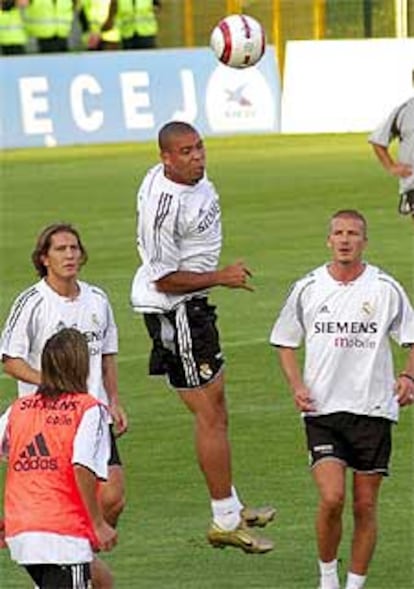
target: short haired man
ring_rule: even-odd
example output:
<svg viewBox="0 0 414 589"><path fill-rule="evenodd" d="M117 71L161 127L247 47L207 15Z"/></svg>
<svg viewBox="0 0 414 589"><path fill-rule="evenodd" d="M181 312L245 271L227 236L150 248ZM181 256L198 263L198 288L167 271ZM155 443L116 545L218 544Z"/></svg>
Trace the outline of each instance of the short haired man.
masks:
<svg viewBox="0 0 414 589"><path fill-rule="evenodd" d="M313 476L319 493L319 503L316 524L320 571L320 589L339 589L337 555L342 533L342 516L345 497L346 467L353 470L353 504L354 526L350 563L346 589L361 589L364 585L369 564L373 555L377 532L376 510L378 495L383 476L387 475L391 448L391 428L398 418L399 406L412 405L414 398L414 311L404 290L396 280L378 268L362 261L362 254L367 244L366 221L358 211L342 209L331 217L327 244L332 253L332 261L314 270L294 284L272 330L270 341L277 349L282 369L293 395L296 406L303 414ZM408 350L405 370L395 377L389 341L390 337ZM303 377L295 354L304 340L306 357Z"/></svg>
<svg viewBox="0 0 414 589"><path fill-rule="evenodd" d="M78 232L72 225L65 223L56 223L46 227L39 235L32 257L33 264L41 279L18 296L13 305L3 331L0 350L5 372L18 380L18 389L20 397L33 392L33 385L39 385L42 379L40 367L41 353L45 342L55 333L65 327L75 327L85 334L88 341L90 364L88 384L88 392L108 406L118 434L122 434L127 429L127 418L119 402L116 357L118 350L118 336L111 306L106 294L98 287L79 280L78 273L87 260L87 253ZM108 480L101 485L101 498L103 511L108 523L115 526L124 505L124 483L122 466L111 427L112 444Z"/></svg>
<svg viewBox="0 0 414 589"><path fill-rule="evenodd" d="M9 548L12 559L25 567L39 589L88 589L92 578L95 589L111 589L113 585L112 576L106 566L93 556L96 550L111 550L117 542L117 532L104 520L97 497L97 481L106 478L110 444L107 409L86 391L89 366L88 344L84 335L72 328L64 328L51 337L44 346L41 361L41 383L36 392L16 400L0 419L0 452L9 456L5 487L5 513L3 525L5 541Z"/></svg>
<svg viewBox="0 0 414 589"><path fill-rule="evenodd" d="M403 215L411 215L414 222L414 97L394 109L383 123L370 135L369 140L378 159L384 168L391 174L399 178L399 189L400 195L399 212ZM399 151L398 160L394 160L389 149L391 144L394 139L398 139L399 143Z"/></svg>
<svg viewBox="0 0 414 589"><path fill-rule="evenodd" d="M245 508L239 499L233 485L231 467L231 453L227 427L228 418L224 390L224 365L216 323L215 307L208 302L208 290L218 286L249 289L250 270L240 261L218 270L218 263L221 247L221 217L218 196L214 187L205 174L205 151L202 138L192 126L183 122L172 122L164 125L159 134L159 143L161 163L149 170L138 191L138 247L142 262L133 281L131 299L135 311L143 313L145 323L153 345L150 361L150 374L165 375L195 419L196 452L200 467L205 477L211 500L213 522L208 532L208 541L214 546L235 546L249 553L267 552L274 547L271 541L253 535L247 526L256 525L264 526L274 518L275 510L271 507L255 509Z"/></svg>

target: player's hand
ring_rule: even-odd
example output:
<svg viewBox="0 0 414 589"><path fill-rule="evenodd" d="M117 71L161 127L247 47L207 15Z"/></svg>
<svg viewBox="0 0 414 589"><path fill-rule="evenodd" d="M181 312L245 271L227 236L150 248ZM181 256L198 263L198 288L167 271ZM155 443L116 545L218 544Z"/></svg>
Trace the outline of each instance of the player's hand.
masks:
<svg viewBox="0 0 414 589"><path fill-rule="evenodd" d="M407 178L413 174L413 169L411 165L405 163L397 162L392 165L391 169L391 173L395 176L396 176L400 178Z"/></svg>
<svg viewBox="0 0 414 589"><path fill-rule="evenodd" d="M238 260L234 264L227 266L220 271L220 284L229 288L242 288L250 291L254 291L254 289L248 282L249 278L252 278L252 273L242 260Z"/></svg>
<svg viewBox="0 0 414 589"><path fill-rule="evenodd" d="M301 411L308 412L315 411L315 406L309 390L306 386L302 386L297 388L294 392L294 399L296 407Z"/></svg>
<svg viewBox="0 0 414 589"><path fill-rule="evenodd" d="M1 516L0 519L0 549L6 547L5 538L5 523L3 518Z"/></svg>
<svg viewBox="0 0 414 589"><path fill-rule="evenodd" d="M109 551L113 549L117 543L118 537L117 531L104 520L100 520L99 524L95 524L94 528L98 541L98 550Z"/></svg>
<svg viewBox="0 0 414 589"><path fill-rule="evenodd" d="M408 377L402 374L398 376L394 386L394 389L399 405L403 407L414 403L414 382Z"/></svg>
<svg viewBox="0 0 414 589"><path fill-rule="evenodd" d="M119 437L126 433L128 426L128 419L125 411L120 405L116 404L112 404L109 406L109 410L114 423L114 431L115 437Z"/></svg>

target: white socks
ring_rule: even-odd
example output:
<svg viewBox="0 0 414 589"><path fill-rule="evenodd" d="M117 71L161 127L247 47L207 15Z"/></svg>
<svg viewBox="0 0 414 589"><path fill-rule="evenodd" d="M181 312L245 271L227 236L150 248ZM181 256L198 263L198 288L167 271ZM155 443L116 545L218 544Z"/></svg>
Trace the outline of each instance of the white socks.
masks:
<svg viewBox="0 0 414 589"><path fill-rule="evenodd" d="M325 562L319 561L320 577L320 589L340 589L339 579L337 569L337 561L336 559L330 562Z"/></svg>
<svg viewBox="0 0 414 589"><path fill-rule="evenodd" d="M242 504L238 495L235 487L233 486L232 485L231 490L232 496L238 507L239 511L240 511L243 509L244 505Z"/></svg>
<svg viewBox="0 0 414 589"><path fill-rule="evenodd" d="M218 500L211 500L211 503L214 523L222 529L228 531L235 530L241 521L240 510L237 503L232 496L227 498Z"/></svg>
<svg viewBox="0 0 414 589"><path fill-rule="evenodd" d="M366 575L360 575L350 572L348 572L347 576L347 580L345 589L362 589L364 586L366 578Z"/></svg>
<svg viewBox="0 0 414 589"><path fill-rule="evenodd" d="M340 589L340 586L337 569L337 559L330 562L325 562L319 561L320 575L320 589ZM366 575L359 575L348 571L345 589L363 589L366 579Z"/></svg>
<svg viewBox="0 0 414 589"><path fill-rule="evenodd" d="M241 503L234 487L231 488L232 496L218 500L211 499L211 504L214 523L222 529L228 531L235 530L241 521L240 511L243 507L242 503Z"/></svg>

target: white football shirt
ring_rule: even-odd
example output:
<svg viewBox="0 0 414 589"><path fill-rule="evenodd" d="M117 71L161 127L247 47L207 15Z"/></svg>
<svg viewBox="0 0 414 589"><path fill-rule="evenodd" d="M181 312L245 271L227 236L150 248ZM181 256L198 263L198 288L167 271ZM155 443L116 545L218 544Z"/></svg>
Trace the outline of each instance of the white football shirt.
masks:
<svg viewBox="0 0 414 589"><path fill-rule="evenodd" d="M137 244L142 263L135 274L131 291L131 302L136 311L149 313L163 312L174 309L182 300L207 293L196 292L185 295L174 295L158 292L153 282L170 273L177 271L206 272L216 270L220 255L222 238L221 227L221 215L218 196L213 185L206 176L194 186L185 185L173 182L165 177L162 164L158 164L149 170L140 187L137 196Z"/></svg>
<svg viewBox="0 0 414 589"><path fill-rule="evenodd" d="M45 342L54 334L63 328L72 327L77 329L85 335L88 341L90 361L90 371L88 383L88 392L105 404L109 402L104 388L102 370L102 356L108 354L116 354L118 350L118 336L111 306L105 293L98 287L79 281L79 295L74 299L63 297L56 293L43 279L22 293L13 304L2 334L0 348L1 356L6 355L13 358L21 358L34 368L40 370L41 366L41 355ZM33 393L36 386L18 381L19 396Z"/></svg>
<svg viewBox="0 0 414 589"><path fill-rule="evenodd" d="M298 348L304 340L305 350L304 382L310 391L316 407L315 414L328 414L341 411L383 417L396 421L398 417L398 405L393 389L395 380L390 342L390 336L401 346L414 345L414 312L406 294L398 282L375 266L366 265L364 272L355 281L346 284L333 280L328 271L328 266L324 264L294 284L271 332L270 343L276 346Z"/></svg>
<svg viewBox="0 0 414 589"><path fill-rule="evenodd" d="M397 137L399 141L399 150L398 161L409 164L414 167L414 98L411 99L394 109L386 120L369 136L369 142L387 147ZM408 178L400 178L400 194L414 189L414 172Z"/></svg>
<svg viewBox="0 0 414 589"><path fill-rule="evenodd" d="M12 560L22 564L74 564L92 561L94 556L92 548L88 539L45 532L25 532L6 539ZM108 462L110 454L110 441L107 411L101 406L96 405L85 411L80 422L74 439L72 459L72 463L84 466L94 473L98 479L107 479L108 473ZM0 455L7 455L7 449L9 445L7 438L7 428L10 412L10 407L0 418Z"/></svg>

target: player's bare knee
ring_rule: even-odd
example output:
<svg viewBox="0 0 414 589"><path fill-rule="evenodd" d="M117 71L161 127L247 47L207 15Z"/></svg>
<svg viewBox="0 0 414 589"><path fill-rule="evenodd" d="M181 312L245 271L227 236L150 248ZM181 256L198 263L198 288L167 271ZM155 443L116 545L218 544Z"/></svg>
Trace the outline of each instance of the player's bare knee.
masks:
<svg viewBox="0 0 414 589"><path fill-rule="evenodd" d="M362 520L363 519L367 519L369 520L376 517L376 509L377 505L375 500L371 498L361 498L355 500L353 504L353 510L354 518Z"/></svg>
<svg viewBox="0 0 414 589"><path fill-rule="evenodd" d="M105 562L100 559L96 558L91 564L91 575L92 585L93 589L114 589L115 585L113 576L108 566Z"/></svg>
<svg viewBox="0 0 414 589"><path fill-rule="evenodd" d="M208 411L200 412L196 413L196 421L197 427L200 431L204 431L211 435L218 433L227 431L227 414L217 408Z"/></svg>
<svg viewBox="0 0 414 589"><path fill-rule="evenodd" d="M344 506L345 500L345 494L341 491L332 491L324 493L321 499L321 509L326 513L333 516L336 515L341 514Z"/></svg>

